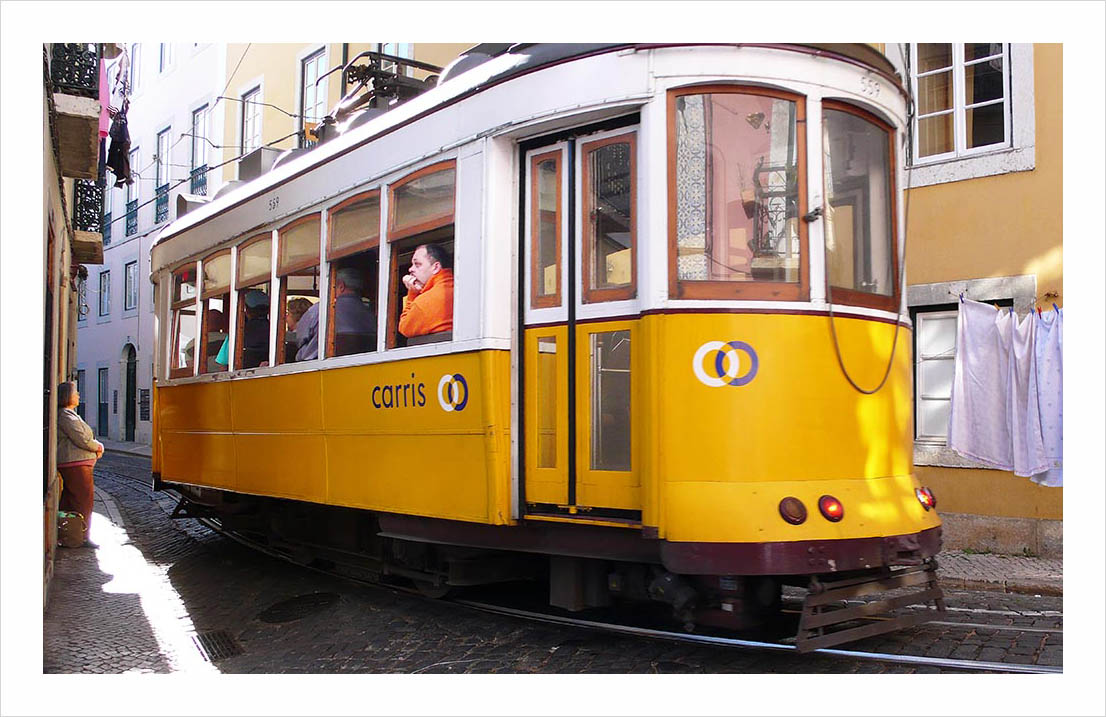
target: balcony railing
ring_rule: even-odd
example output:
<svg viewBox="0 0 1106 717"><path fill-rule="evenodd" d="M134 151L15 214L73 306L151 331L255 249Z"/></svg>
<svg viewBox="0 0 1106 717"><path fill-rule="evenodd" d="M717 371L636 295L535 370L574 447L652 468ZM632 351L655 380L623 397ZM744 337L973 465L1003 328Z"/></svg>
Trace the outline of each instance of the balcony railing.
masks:
<svg viewBox="0 0 1106 717"><path fill-rule="evenodd" d="M126 226L125 235L130 236L137 233L138 225L138 199L126 202Z"/></svg>
<svg viewBox="0 0 1106 717"><path fill-rule="evenodd" d="M97 99L99 95L99 59L95 44L79 43L59 43L52 46L51 70L51 80L57 92Z"/></svg>
<svg viewBox="0 0 1106 717"><path fill-rule="evenodd" d="M111 238L112 214L108 212L103 215L101 234L104 246L109 245Z"/></svg>
<svg viewBox="0 0 1106 717"><path fill-rule="evenodd" d="M191 171L190 180L190 193L198 195L207 195L207 183L206 176L208 168L206 164L195 168Z"/></svg>
<svg viewBox="0 0 1106 717"><path fill-rule="evenodd" d="M76 230L91 232L99 232L101 228L101 218L103 211L103 199L104 187L94 180L77 179L74 183L73 225Z"/></svg>
<svg viewBox="0 0 1106 717"><path fill-rule="evenodd" d="M155 223L160 223L164 221L168 218L169 210L169 186L167 182L156 189L156 206Z"/></svg>

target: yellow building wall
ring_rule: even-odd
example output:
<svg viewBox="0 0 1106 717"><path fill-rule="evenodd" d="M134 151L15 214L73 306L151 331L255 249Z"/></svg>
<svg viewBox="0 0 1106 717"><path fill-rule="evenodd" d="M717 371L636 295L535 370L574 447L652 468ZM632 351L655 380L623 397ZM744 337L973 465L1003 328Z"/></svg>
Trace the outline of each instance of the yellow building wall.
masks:
<svg viewBox="0 0 1106 717"><path fill-rule="evenodd" d="M910 190L907 241L907 277L909 285L1001 276L1036 275L1038 305L1049 310L1053 302L1062 307L1063 293L1062 188L1062 45L1038 44L1034 46L1035 116L1035 166L1034 170L935 185ZM1007 471L917 466L917 477L937 493L940 511L1003 518L1062 520L1063 489L1043 488ZM1057 298L1043 298L1047 292L1056 292Z"/></svg>
<svg viewBox="0 0 1106 717"><path fill-rule="evenodd" d="M320 46L314 43L232 43L227 45L226 60L226 76L230 81L224 96L236 98L261 83L262 90L262 145L268 145L297 131L300 126L297 119L288 115L298 113L298 86L300 82L300 62L302 53ZM242 102L235 100L223 100L224 125L222 161L229 162L222 167L222 181L237 180L237 162L229 161L239 155ZM443 67L475 43L423 43L413 45L413 58ZM341 97L341 76L338 70L327 78L327 108L333 108ZM328 43L327 48L327 69L340 66L343 56L343 43ZM365 50L375 49L377 43L348 43L348 58L352 59ZM299 145L293 135L273 145L277 149L290 149ZM414 76L421 78L430 73L419 71Z"/></svg>

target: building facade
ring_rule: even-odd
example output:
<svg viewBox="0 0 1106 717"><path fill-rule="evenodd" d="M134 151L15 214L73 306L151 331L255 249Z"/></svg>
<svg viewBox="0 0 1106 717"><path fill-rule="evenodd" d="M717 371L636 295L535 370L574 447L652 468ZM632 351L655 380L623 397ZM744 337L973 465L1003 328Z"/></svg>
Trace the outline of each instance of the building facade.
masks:
<svg viewBox="0 0 1106 717"><path fill-rule="evenodd" d="M99 70L101 58L110 46L85 43L43 44L43 257L44 275L43 454L44 486L43 515L44 523L43 606L47 605L57 543L57 515L61 484L57 468L57 384L74 378L76 364L76 327L78 311L78 282L80 266L100 264L103 254L98 224L101 202L100 191L97 185L101 107L99 99Z"/></svg>
<svg viewBox="0 0 1106 717"><path fill-rule="evenodd" d="M1041 486L1010 472L986 468L951 451L946 444L959 295L1013 309L1019 318L1039 308L1046 312L1063 305L1062 45L1057 44L935 43L885 47L885 52L911 82L916 106L907 173L907 301L914 324L915 406L915 461L917 477L938 494L946 547L1059 557L1062 551L1063 488Z"/></svg>

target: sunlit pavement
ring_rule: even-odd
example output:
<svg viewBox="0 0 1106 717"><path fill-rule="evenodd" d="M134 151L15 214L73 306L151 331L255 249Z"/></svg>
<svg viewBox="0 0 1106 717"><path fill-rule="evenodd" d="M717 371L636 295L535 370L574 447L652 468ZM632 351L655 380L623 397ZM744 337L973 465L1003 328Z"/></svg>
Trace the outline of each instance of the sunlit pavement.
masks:
<svg viewBox="0 0 1106 717"><path fill-rule="evenodd" d="M48 673L85 673L108 674L139 673L218 673L192 640L196 632L183 603L166 574L168 567L148 562L131 541L117 507L109 495L97 489L91 534L99 548L58 548L55 575L44 620L43 672Z"/></svg>

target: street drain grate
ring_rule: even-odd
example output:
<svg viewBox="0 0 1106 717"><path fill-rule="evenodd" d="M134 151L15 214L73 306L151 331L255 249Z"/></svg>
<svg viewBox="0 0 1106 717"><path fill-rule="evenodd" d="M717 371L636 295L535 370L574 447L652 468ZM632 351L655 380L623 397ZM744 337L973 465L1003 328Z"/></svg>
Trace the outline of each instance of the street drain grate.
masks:
<svg viewBox="0 0 1106 717"><path fill-rule="evenodd" d="M243 654L243 649L227 630L217 630L194 635L192 639L194 643L208 662L219 660Z"/></svg>
<svg viewBox="0 0 1106 717"><path fill-rule="evenodd" d="M275 604L264 610L257 617L262 621L268 623L282 623L294 621L320 611L336 603L339 597L336 593L313 593L297 596Z"/></svg>

